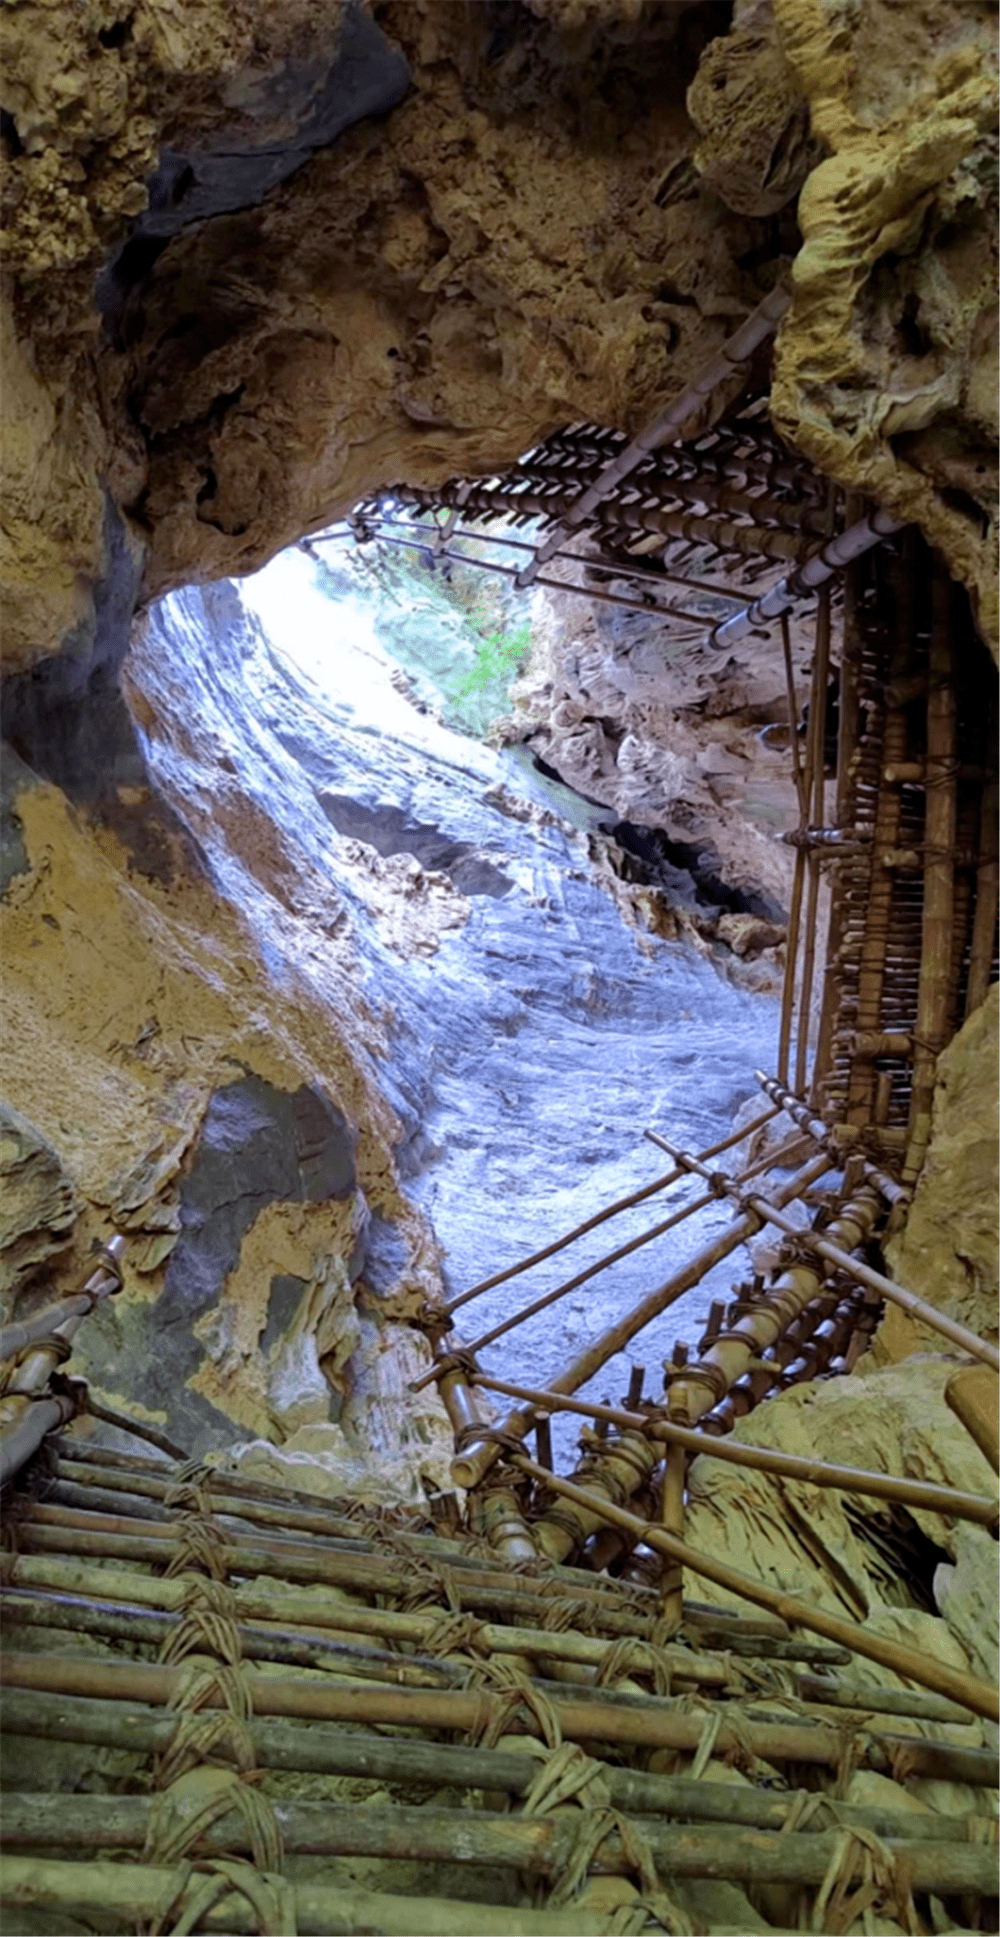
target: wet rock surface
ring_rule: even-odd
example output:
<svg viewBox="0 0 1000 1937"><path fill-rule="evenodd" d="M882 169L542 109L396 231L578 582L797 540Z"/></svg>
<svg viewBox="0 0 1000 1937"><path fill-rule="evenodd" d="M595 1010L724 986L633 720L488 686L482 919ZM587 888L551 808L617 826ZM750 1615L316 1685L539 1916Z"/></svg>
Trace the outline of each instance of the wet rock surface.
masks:
<svg viewBox="0 0 1000 1937"><path fill-rule="evenodd" d="M218 885L239 901L268 950L273 975L285 974L291 934L274 915L282 902L316 915L320 896L350 954L352 979L372 1018L368 1036L351 1044L396 1115L396 1165L406 1197L423 1211L438 1243L442 1286L451 1295L541 1245L603 1203L663 1173L663 1161L642 1139L643 1125L656 1122L699 1146L723 1136L753 1086L748 1071L771 1056L776 1005L741 991L683 943L665 943L628 926L588 864L585 827L576 831L551 811L543 777L419 714L392 685L393 663L315 590L311 564L289 554L250 585L174 595L153 613L128 671L152 773L199 843ZM551 1376L583 1336L601 1329L727 1220L716 1206L487 1355L486 1363L531 1377ZM543 1270L477 1301L461 1319L466 1336L478 1332L654 1221L636 1211ZM382 1214L369 1227L361 1280L385 1322L418 1300L411 1245ZM183 682L198 739L181 739L161 708L173 681ZM692 1313L671 1314L642 1345L653 1368ZM306 628L317 642L308 676L287 657ZM259 837L239 839L232 775ZM710 1278L692 1300L701 1313L719 1288ZM611 1391L628 1383L626 1363L607 1373ZM178 1258L167 1285L184 1278Z"/></svg>

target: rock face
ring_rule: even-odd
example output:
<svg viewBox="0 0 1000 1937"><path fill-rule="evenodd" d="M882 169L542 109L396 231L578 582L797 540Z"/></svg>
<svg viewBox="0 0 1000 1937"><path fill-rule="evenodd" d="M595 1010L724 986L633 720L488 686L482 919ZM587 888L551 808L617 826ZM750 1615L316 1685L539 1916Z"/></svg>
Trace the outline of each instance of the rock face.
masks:
<svg viewBox="0 0 1000 1937"><path fill-rule="evenodd" d="M575 831L551 811L544 778L505 755L448 732L397 692L392 662L318 590L311 562L293 552L240 595L231 584L175 595L149 615L125 671L141 756L187 841L166 841L169 870L148 874L111 833L70 817L61 794L27 777L15 796L27 866L11 881L5 950L12 1094L52 1138L82 1197L81 1242L117 1224L130 1236L126 1289L80 1330L80 1365L113 1403L143 1409L195 1452L251 1439L257 1471L305 1456L365 1491L375 1470L404 1491L445 1470L437 1399L405 1391L427 1352L405 1321L440 1284L452 1295L664 1171L640 1131L657 1122L701 1147L724 1135L773 1049L776 1005L739 989L707 958L621 918L632 889L593 873L586 822ZM728 1221L717 1204L484 1354L487 1366L547 1376ZM537 1273L471 1304L462 1324L471 1338L657 1221L644 1206ZM655 1387L657 1360L731 1282L727 1268L643 1339ZM303 634L327 644L326 693L284 655ZM629 1359L611 1364L594 1395L626 1388Z"/></svg>
<svg viewBox="0 0 1000 1937"><path fill-rule="evenodd" d="M0 1291L10 1315L17 1292L50 1260L64 1252L71 1239L77 1208L76 1195L55 1151L29 1121L5 1105L0 1107Z"/></svg>
<svg viewBox="0 0 1000 1937"><path fill-rule="evenodd" d="M996 1336L998 1294L996 1080L998 1057L998 989L995 985L940 1058L934 1104L932 1145L903 1231L890 1248L891 1267L901 1282L980 1334ZM886 1313L876 1346L893 1359L930 1346L927 1332L895 1307Z"/></svg>

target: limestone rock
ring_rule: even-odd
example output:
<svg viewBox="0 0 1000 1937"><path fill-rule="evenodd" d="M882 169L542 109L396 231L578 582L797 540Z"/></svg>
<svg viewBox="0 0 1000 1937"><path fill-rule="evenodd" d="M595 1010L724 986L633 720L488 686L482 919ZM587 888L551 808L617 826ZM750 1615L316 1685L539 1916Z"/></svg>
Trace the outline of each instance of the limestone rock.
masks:
<svg viewBox="0 0 1000 1937"><path fill-rule="evenodd" d="M863 4L846 32L846 17L815 0L775 0L781 46L808 103L813 131L829 151L805 182L797 210L803 241L793 267L794 304L778 339L771 409L778 428L822 469L848 487L871 495L903 522L916 521L974 597L985 638L997 645L995 494L997 413L993 255L997 225L991 154L995 136L995 19L959 4L897 11Z"/></svg>
<svg viewBox="0 0 1000 1937"><path fill-rule="evenodd" d="M795 196L819 156L818 144L810 140L808 107L791 66L786 62L772 21L760 20L759 11L752 25L739 27L709 44L687 96L688 109L701 138L693 159L702 178L738 213L759 216L776 214Z"/></svg>
<svg viewBox="0 0 1000 1937"><path fill-rule="evenodd" d="M998 1286L997 1085L999 994L996 984L939 1059L930 1148L903 1231L888 1247L889 1266L901 1282L977 1332L996 1335ZM908 1351L934 1349L928 1331L894 1308L888 1311L878 1334L876 1350L888 1357L902 1358Z"/></svg>
<svg viewBox="0 0 1000 1937"><path fill-rule="evenodd" d="M37 1273L41 1266L64 1251L71 1238L78 1209L76 1192L54 1148L28 1120L6 1105L0 1103L0 1297L13 1301L19 1289Z"/></svg>

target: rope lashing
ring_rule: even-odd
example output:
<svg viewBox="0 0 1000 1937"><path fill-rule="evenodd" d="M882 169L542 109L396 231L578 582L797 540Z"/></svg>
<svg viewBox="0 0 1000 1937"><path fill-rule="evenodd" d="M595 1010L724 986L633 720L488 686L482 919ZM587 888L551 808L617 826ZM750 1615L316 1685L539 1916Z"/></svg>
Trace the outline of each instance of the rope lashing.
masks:
<svg viewBox="0 0 1000 1937"><path fill-rule="evenodd" d="M166 1791L153 1797L142 1860L154 1866L167 1866L182 1859L214 1824L232 1812L241 1817L254 1863L263 1871L279 1869L283 1858L281 1831L275 1809L269 1798L231 1769L202 1767L189 1772ZM184 1807L191 1800L195 1807Z"/></svg>
<svg viewBox="0 0 1000 1937"><path fill-rule="evenodd" d="M181 1606L184 1618L170 1632L161 1646L159 1657L164 1664L177 1663L187 1655L208 1650L230 1666L236 1666L242 1660L242 1646L238 1626L238 1614L233 1590L225 1582L196 1575L186 1584Z"/></svg>
<svg viewBox="0 0 1000 1937"><path fill-rule="evenodd" d="M894 1916L909 1937L918 1937L923 1927L917 1916L910 1886L896 1857L874 1832L856 1825L839 1827L827 1871L816 1897L811 1922L811 1931L830 1933L830 1937L841 1937L870 1912L881 1909ZM862 1882L852 1895L848 1892L860 1858L862 1869Z"/></svg>
<svg viewBox="0 0 1000 1937"><path fill-rule="evenodd" d="M475 1664L466 1682L466 1687L497 1691L484 1722L470 1730L468 1739L471 1746L494 1747L501 1736L510 1732L514 1721L524 1719L535 1733L539 1734L550 1749L561 1747L563 1736L557 1713L550 1700L514 1663L502 1660L490 1660Z"/></svg>
<svg viewBox="0 0 1000 1937"><path fill-rule="evenodd" d="M280 1875L262 1872L250 1864L234 1859L217 1859L188 1865L183 1885L146 1926L145 1937L187 1937L200 1926L204 1917L226 1897L233 1896L237 1899L234 1909L240 1909L240 1928L251 1928L242 1921L249 1910L253 1918L253 1929L263 1937L298 1937L294 1887Z"/></svg>
<svg viewBox="0 0 1000 1937"><path fill-rule="evenodd" d="M178 1523L178 1538L165 1574L168 1579L191 1569L200 1569L216 1580L224 1580L228 1567L227 1551L231 1545L229 1537L223 1529L197 1512L183 1514Z"/></svg>

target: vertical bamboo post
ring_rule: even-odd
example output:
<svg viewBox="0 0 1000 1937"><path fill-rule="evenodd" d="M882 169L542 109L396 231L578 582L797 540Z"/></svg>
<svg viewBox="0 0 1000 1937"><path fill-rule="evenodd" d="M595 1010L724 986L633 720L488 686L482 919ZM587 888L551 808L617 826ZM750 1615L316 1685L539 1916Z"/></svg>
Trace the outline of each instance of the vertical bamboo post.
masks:
<svg viewBox="0 0 1000 1937"><path fill-rule="evenodd" d="M661 1505L661 1520L665 1531L683 1538L685 1523L684 1493L687 1457L684 1446L675 1443L668 1445L664 1470ZM680 1628L683 1616L683 1571L679 1562L671 1560L666 1562L663 1570L661 1616L667 1633L674 1634Z"/></svg>
<svg viewBox="0 0 1000 1937"><path fill-rule="evenodd" d="M914 1035L912 1087L908 1142L903 1170L903 1182L914 1182L922 1167L929 1140L937 1058L944 1045L951 981L956 811L955 751L956 715L951 636L953 606L951 585L943 564L935 558L932 583L932 618L927 705L927 732L924 893L916 1031Z"/></svg>
<svg viewBox="0 0 1000 1937"><path fill-rule="evenodd" d="M965 1008L967 1018L983 1003L988 990L996 942L1000 877L998 865L998 813L1000 809L1000 788L994 777L985 786L982 798L976 892Z"/></svg>
<svg viewBox="0 0 1000 1937"><path fill-rule="evenodd" d="M901 795L898 785L886 779L886 770L907 758L908 730L904 689L912 660L915 627L916 577L925 555L908 532L904 535L902 557L892 565L881 559L876 567L880 614L891 628L894 642L888 670L881 766L873 834L873 860L859 969L856 1023L858 1029L877 1031L881 1025L893 888L893 873L877 864L877 855L897 845L901 819ZM851 1059L847 1120L863 1126L871 1121L875 1083L874 1064Z"/></svg>
<svg viewBox="0 0 1000 1937"><path fill-rule="evenodd" d="M860 723L860 689L861 645L857 611L862 563L854 560L845 573L841 658L840 701L834 822L839 829L853 829L855 824L854 801L854 770ZM845 927L848 893L843 869L834 869L831 880L831 900L822 1003L810 1098L815 1107L820 1104L824 1083L830 1071L833 1036L840 998L839 954ZM849 498L844 515L849 526L853 521L852 502Z"/></svg>
<svg viewBox="0 0 1000 1937"><path fill-rule="evenodd" d="M818 595L810 718L810 747L807 765L807 785L811 787L811 809L814 826L822 826L824 822L825 792L824 759L825 727L828 688L831 626L831 591L828 583L821 587ZM801 984L799 994L799 1023L796 1047L795 1087L800 1093L805 1089L811 1026L811 1007L820 878L819 852L811 847L808 851L808 886Z"/></svg>

